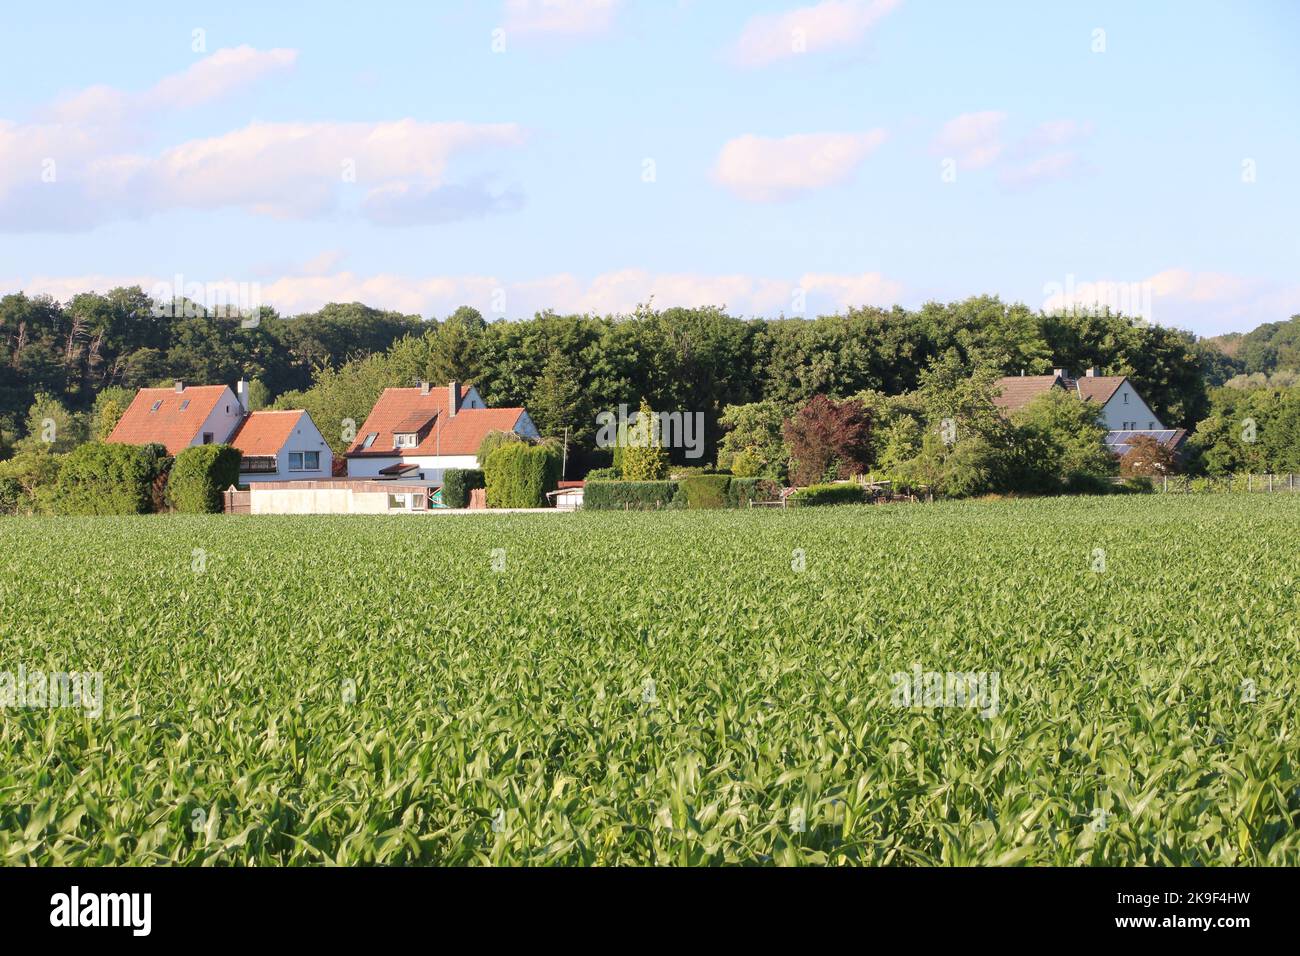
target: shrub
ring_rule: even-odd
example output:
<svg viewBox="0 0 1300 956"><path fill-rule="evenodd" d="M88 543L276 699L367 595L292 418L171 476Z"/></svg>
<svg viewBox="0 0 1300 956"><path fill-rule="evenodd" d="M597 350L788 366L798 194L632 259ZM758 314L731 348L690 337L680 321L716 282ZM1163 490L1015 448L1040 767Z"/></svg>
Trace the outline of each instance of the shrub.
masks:
<svg viewBox="0 0 1300 956"><path fill-rule="evenodd" d="M844 483L842 484L826 484L809 486L796 491L792 497L800 505L831 505L864 503L867 499L866 490L856 483Z"/></svg>
<svg viewBox="0 0 1300 956"><path fill-rule="evenodd" d="M498 448L490 454L483 466L488 508L537 508L547 506L546 492L555 489L559 479L561 462L551 446L512 442Z"/></svg>
<svg viewBox="0 0 1300 956"><path fill-rule="evenodd" d="M238 484L241 452L229 445L202 445L185 448L176 457L167 482L166 496L169 506L182 513L217 513L222 511L222 495L230 486Z"/></svg>
<svg viewBox="0 0 1300 956"><path fill-rule="evenodd" d="M727 488L727 506L737 508L748 508L750 501L773 501L779 498L781 487L780 483L770 479L754 477L733 477Z"/></svg>
<svg viewBox="0 0 1300 956"><path fill-rule="evenodd" d="M671 481L645 481L641 482L589 480L584 489L583 510L659 510L672 507L674 498L678 491L679 483Z"/></svg>
<svg viewBox="0 0 1300 956"><path fill-rule="evenodd" d="M589 470L586 476L586 481L601 480L618 480L619 476L617 469L612 467L606 467L596 468Z"/></svg>
<svg viewBox="0 0 1300 956"><path fill-rule="evenodd" d="M39 512L53 495L63 456L52 453L45 444L19 452L11 459L0 462L0 514L33 514Z"/></svg>
<svg viewBox="0 0 1300 956"><path fill-rule="evenodd" d="M476 455L480 468L484 468L489 457L497 449L504 446L523 443L521 437L512 431L492 430L485 435L481 442Z"/></svg>
<svg viewBox="0 0 1300 956"><path fill-rule="evenodd" d="M75 515L121 515L149 513L152 509L152 485L167 458L158 456L156 446L143 446L90 442L77 447L62 458L49 506L56 514Z"/></svg>
<svg viewBox="0 0 1300 956"><path fill-rule="evenodd" d="M485 476L483 470L451 468L444 471L443 477L442 498L444 506L451 508L468 508L472 490L485 488Z"/></svg>
<svg viewBox="0 0 1300 956"><path fill-rule="evenodd" d="M685 477L681 484L686 500L686 507L690 509L707 509L722 508L726 506L728 487L732 479L730 475L704 474L696 474Z"/></svg>

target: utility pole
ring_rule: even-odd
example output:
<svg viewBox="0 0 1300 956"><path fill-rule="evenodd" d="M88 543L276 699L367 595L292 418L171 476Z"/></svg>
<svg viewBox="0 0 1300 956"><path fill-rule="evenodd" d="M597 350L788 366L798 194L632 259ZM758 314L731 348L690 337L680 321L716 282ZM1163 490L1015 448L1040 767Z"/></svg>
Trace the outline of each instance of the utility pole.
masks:
<svg viewBox="0 0 1300 956"><path fill-rule="evenodd" d="M564 436L562 460L562 467L561 480L565 480L567 471L567 445L569 428L566 424L564 432Z"/></svg>

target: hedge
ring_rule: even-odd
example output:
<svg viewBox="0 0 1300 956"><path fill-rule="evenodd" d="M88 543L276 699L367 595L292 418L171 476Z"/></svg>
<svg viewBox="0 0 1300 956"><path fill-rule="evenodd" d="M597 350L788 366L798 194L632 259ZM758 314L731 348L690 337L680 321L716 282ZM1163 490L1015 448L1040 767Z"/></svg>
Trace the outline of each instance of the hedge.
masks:
<svg viewBox="0 0 1300 956"><path fill-rule="evenodd" d="M680 482L686 498L686 507L690 509L719 509L727 506L727 493L731 479L731 475L707 474L690 474Z"/></svg>
<svg viewBox="0 0 1300 956"><path fill-rule="evenodd" d="M855 483L813 485L797 490L792 497L799 505L831 505L865 503L867 499L866 489Z"/></svg>
<svg viewBox="0 0 1300 956"><path fill-rule="evenodd" d="M443 472L442 500L445 507L452 508L468 508L472 490L485 488L485 476L483 470L451 468Z"/></svg>
<svg viewBox="0 0 1300 956"><path fill-rule="evenodd" d="M583 510L660 510L674 506L674 500L680 484L674 481L660 481L630 482L626 481L588 480L584 488Z"/></svg>
<svg viewBox="0 0 1300 956"><path fill-rule="evenodd" d="M62 457L49 506L58 515L117 515L144 514L152 511L152 488L154 480L166 468L167 458L161 446L138 446L117 443L91 442L79 446Z"/></svg>
<svg viewBox="0 0 1300 956"><path fill-rule="evenodd" d="M533 445L520 441L503 445L489 454L483 470L488 508L539 508L547 505L546 493L557 486L562 462L550 445Z"/></svg>
<svg viewBox="0 0 1300 956"><path fill-rule="evenodd" d="M779 499L782 484L771 479L759 477L737 477L733 476L727 488L727 506L735 508L748 508L750 501L773 501Z"/></svg>
<svg viewBox="0 0 1300 956"><path fill-rule="evenodd" d="M222 511L222 495L230 486L238 484L241 452L230 445L214 445L189 446L177 455L167 482L166 498L171 507L182 513L217 513Z"/></svg>

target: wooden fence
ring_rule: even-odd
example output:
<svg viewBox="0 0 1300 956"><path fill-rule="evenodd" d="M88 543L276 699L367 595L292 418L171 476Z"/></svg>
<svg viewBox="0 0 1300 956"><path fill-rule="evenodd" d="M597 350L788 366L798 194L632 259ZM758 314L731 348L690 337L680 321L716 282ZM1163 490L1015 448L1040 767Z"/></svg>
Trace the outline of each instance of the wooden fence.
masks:
<svg viewBox="0 0 1300 956"><path fill-rule="evenodd" d="M227 514L251 514L251 492L229 489L223 493L223 511Z"/></svg>

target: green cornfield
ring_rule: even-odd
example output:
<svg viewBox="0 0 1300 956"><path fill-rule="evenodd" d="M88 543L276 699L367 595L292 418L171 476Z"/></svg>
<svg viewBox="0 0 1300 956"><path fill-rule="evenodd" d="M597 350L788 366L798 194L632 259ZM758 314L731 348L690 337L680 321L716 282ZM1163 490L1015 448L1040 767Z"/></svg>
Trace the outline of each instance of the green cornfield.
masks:
<svg viewBox="0 0 1300 956"><path fill-rule="evenodd" d="M582 865L802 864L1300 865L1300 497L1122 497L756 511L544 515L0 519L0 701L0 862L10 865L475 864ZM17 697L19 674L102 673L102 698L33 702ZM900 686L927 688L936 673L944 692L900 699Z"/></svg>

